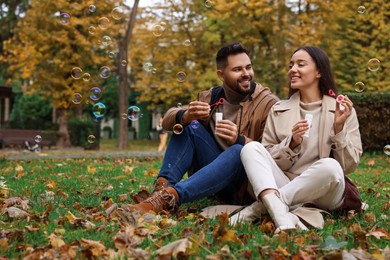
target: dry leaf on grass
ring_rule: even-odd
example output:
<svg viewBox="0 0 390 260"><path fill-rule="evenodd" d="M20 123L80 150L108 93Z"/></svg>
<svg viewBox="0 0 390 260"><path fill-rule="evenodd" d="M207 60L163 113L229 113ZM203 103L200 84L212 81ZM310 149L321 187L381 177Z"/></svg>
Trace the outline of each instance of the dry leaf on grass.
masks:
<svg viewBox="0 0 390 260"><path fill-rule="evenodd" d="M30 215L28 213L23 210L20 209L15 207L10 207L5 210L7 212L7 216L10 218L26 218Z"/></svg>
<svg viewBox="0 0 390 260"><path fill-rule="evenodd" d="M168 256L175 257L175 258L179 255L185 255L185 254L188 249L192 247L192 243L186 238L182 239L180 239L176 241L170 243L157 250L156 253L161 256Z"/></svg>
<svg viewBox="0 0 390 260"><path fill-rule="evenodd" d="M48 236L49 242L52 247L56 249L57 249L63 246L64 244L65 246L65 243L61 237L57 236L57 235L52 233L52 234Z"/></svg>

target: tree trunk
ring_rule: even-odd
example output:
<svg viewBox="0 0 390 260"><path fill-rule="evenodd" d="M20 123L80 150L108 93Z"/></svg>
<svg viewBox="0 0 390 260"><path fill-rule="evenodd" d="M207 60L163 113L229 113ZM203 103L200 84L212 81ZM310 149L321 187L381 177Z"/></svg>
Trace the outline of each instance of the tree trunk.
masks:
<svg viewBox="0 0 390 260"><path fill-rule="evenodd" d="M68 129L68 120L66 111L62 109L58 109L57 122L59 126L58 135L59 138L58 139L56 146L60 148L69 147L71 147L70 136Z"/></svg>
<svg viewBox="0 0 390 260"><path fill-rule="evenodd" d="M132 37L132 33L136 17L138 6L139 0L135 0L133 7L130 14L130 18L124 39L119 42L119 53L117 62L117 66L119 69L119 89L118 93L119 103L119 118L118 145L118 149L127 149L128 145L128 120L122 119L122 114L127 113L128 105L128 93L129 95L128 86L128 81L127 66L121 66L121 61L128 61L128 47Z"/></svg>

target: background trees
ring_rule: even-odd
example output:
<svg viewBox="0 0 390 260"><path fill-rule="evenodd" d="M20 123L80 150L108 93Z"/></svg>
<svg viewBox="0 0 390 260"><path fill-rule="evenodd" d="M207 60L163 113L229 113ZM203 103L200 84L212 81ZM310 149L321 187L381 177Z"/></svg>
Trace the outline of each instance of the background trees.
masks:
<svg viewBox="0 0 390 260"><path fill-rule="evenodd" d="M28 86L26 90L50 98L53 107L68 111L71 107L80 113L84 110L89 113L94 102L87 98L82 102L88 101L87 109L70 102L76 92L88 97L90 87L101 86L104 94L118 92L118 71L128 71L127 79L130 83L127 95L136 96L136 103L147 102L151 111L157 107L163 110L169 107L188 103L198 91L220 84L215 72L215 53L222 45L235 41L243 42L251 51L256 80L269 87L282 98L287 95L287 68L291 53L300 45L317 45L327 52L335 71L337 84L342 92L358 90L354 84L364 82L363 95L368 92L390 91L390 75L384 72L389 68L390 49L388 44L390 7L389 1L375 0L361 4L351 0L338 1L334 0L286 0L209 0L203 1L181 0L164 0L156 2L152 7L139 9L128 49L128 59L125 65L120 65L125 58L119 56L116 41L123 41L129 19L112 19L112 9L121 6L129 18L129 12L120 0L100 1L95 3L96 11L91 11L92 1L74 1L58 0L54 3L47 0L33 0L28 11L18 24L11 39L4 43L5 55L0 61L6 62L13 79L22 78ZM69 73L73 67L79 67L91 75L90 80L74 80ZM106 98L108 113L119 117L123 111L115 106L118 100ZM99 70L103 65L111 68L110 80L99 77ZM99 27L99 19L103 17L108 17L110 21L106 30ZM68 12L71 16L69 24L61 24L60 14ZM367 63L372 59L380 60L375 65ZM103 36L110 36L112 42L107 42ZM93 34L90 30L92 25L95 29ZM120 136L128 134L122 132Z"/></svg>

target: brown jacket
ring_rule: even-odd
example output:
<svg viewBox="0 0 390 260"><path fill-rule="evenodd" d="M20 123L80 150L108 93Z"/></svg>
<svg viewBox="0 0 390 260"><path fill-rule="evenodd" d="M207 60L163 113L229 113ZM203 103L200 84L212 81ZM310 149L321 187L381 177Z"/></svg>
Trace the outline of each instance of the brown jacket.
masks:
<svg viewBox="0 0 390 260"><path fill-rule="evenodd" d="M236 121L239 128L239 134L245 138L245 143L252 141L261 141L266 120L270 109L279 99L274 95L273 95L269 89L261 86L262 85L258 83L251 86L253 91L249 100L245 102L240 102L240 111L238 111ZM174 107L169 109L164 116L162 125L164 129L172 131L174 125L180 123L182 115L189 106L183 106L181 107ZM198 100L212 104L214 104L219 98L224 97L224 92L222 87L216 87L203 91L198 94ZM209 118L205 120L199 120L207 129L210 122L210 119L215 112L215 108L211 110Z"/></svg>

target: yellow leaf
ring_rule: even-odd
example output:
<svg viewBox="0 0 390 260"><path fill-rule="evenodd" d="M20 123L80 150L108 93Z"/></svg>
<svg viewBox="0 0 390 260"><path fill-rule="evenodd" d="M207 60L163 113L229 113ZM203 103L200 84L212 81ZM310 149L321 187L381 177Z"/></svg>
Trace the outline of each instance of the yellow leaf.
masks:
<svg viewBox="0 0 390 260"><path fill-rule="evenodd" d="M49 242L53 248L57 249L63 246L64 244L65 246L65 242L58 236L54 234L52 234L47 238L49 238Z"/></svg>
<svg viewBox="0 0 390 260"><path fill-rule="evenodd" d="M97 169L95 167L87 166L87 172L91 174L95 174Z"/></svg>

